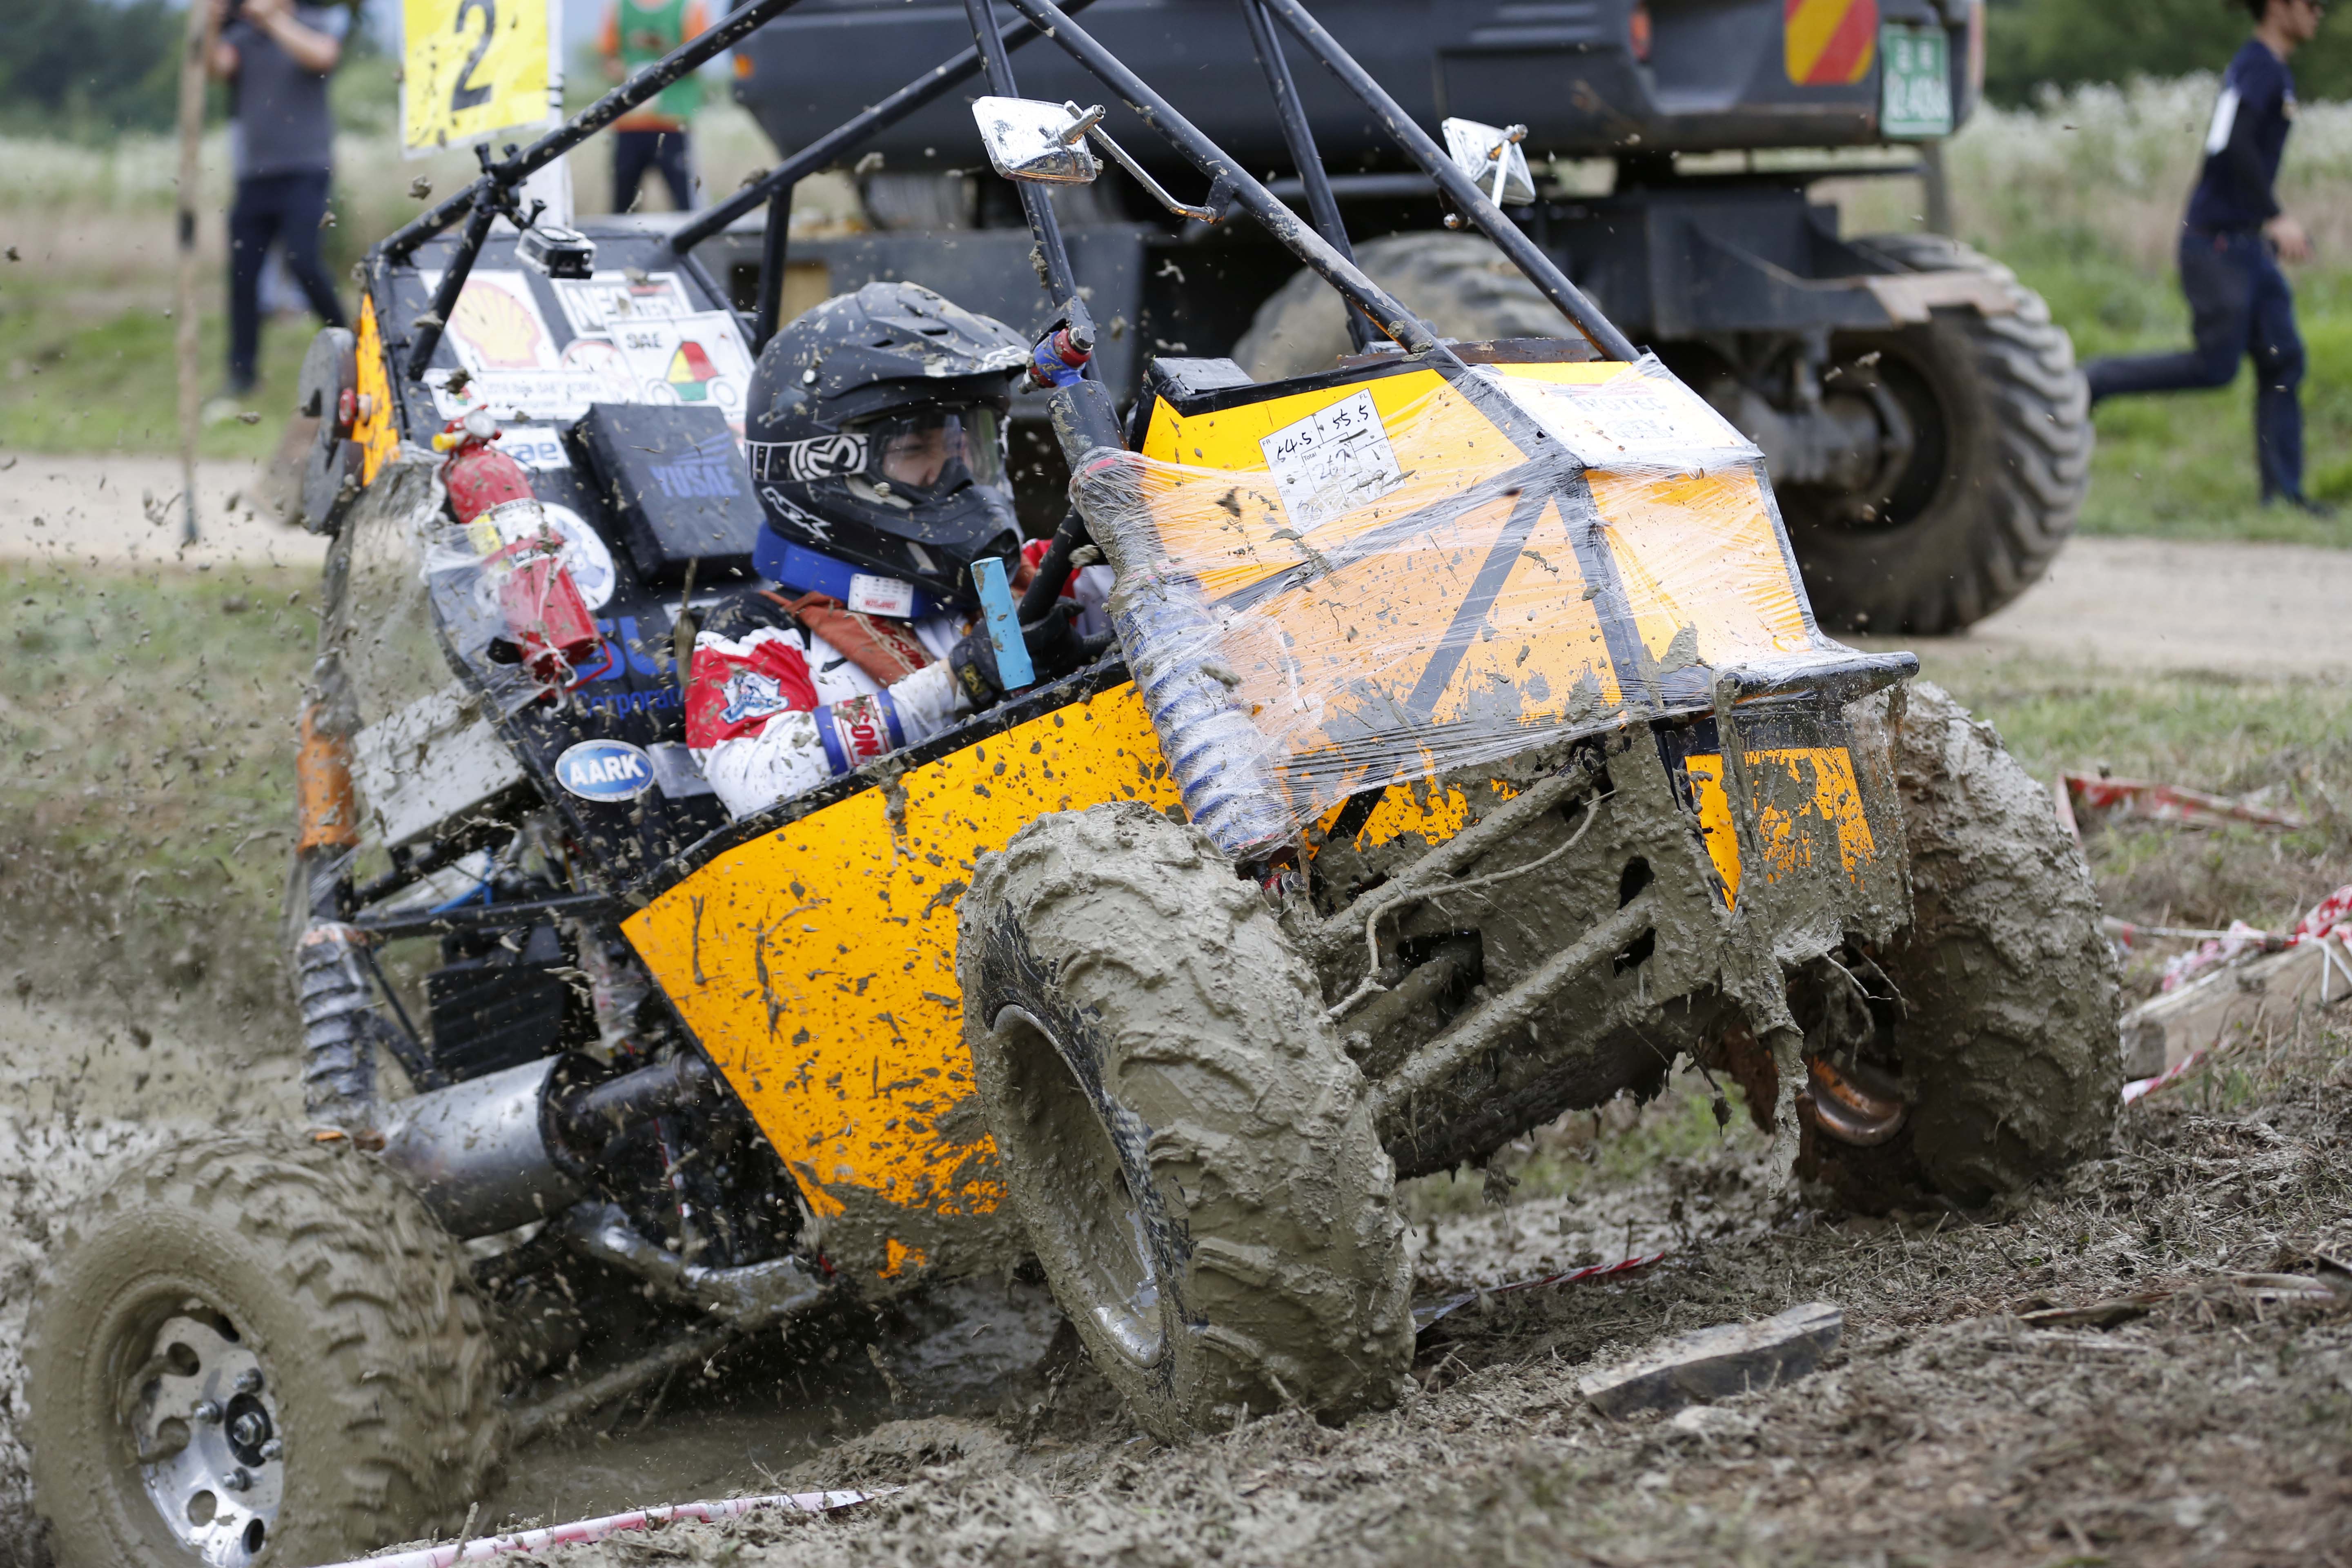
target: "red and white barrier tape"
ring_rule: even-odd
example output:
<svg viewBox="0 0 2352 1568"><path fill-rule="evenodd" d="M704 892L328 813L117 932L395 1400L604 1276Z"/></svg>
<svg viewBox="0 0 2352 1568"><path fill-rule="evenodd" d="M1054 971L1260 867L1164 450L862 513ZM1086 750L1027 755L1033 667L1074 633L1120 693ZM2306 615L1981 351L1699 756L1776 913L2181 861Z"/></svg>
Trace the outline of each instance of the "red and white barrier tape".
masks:
<svg viewBox="0 0 2352 1568"><path fill-rule="evenodd" d="M440 1544L397 1554L354 1560L331 1568L453 1568L454 1564L509 1554L534 1552L555 1546L593 1542L619 1533L648 1530L676 1522L714 1521L762 1510L816 1515L862 1504L887 1494L887 1490L868 1491L842 1490L796 1494L775 1494L662 1506L508 1534Z"/></svg>

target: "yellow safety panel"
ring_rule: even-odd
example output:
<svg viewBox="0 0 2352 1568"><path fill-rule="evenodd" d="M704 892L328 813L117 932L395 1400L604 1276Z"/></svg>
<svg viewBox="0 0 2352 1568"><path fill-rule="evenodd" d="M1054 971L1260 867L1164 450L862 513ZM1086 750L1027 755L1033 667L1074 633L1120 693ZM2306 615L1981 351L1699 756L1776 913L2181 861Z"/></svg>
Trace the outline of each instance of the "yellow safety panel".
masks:
<svg viewBox="0 0 2352 1568"><path fill-rule="evenodd" d="M1743 752L1745 764L1759 795L1759 830L1768 883L1811 870L1814 835L1801 831L1801 818L1834 826L1843 873L1859 886L1861 867L1879 856L1847 748L1772 749ZM1685 765L1696 799L1703 838L1724 885L1727 903L1734 901L1742 882L1742 859L1718 755L1702 754L1688 756ZM1776 769L1798 788L1791 793L1769 775ZM1792 794L1804 802L1792 810L1783 803Z"/></svg>
<svg viewBox="0 0 2352 1568"><path fill-rule="evenodd" d="M940 1122L973 1092L956 985L957 905L981 853L1000 848L1037 816L1123 800L1173 805L1177 795L1134 688L1122 685L928 763L721 854L624 922L625 932L822 1215L837 1215L857 1197L948 1216L986 1215L999 1203L991 1142L975 1124L940 1128ZM924 1266L919 1246L887 1240L886 1274Z"/></svg>

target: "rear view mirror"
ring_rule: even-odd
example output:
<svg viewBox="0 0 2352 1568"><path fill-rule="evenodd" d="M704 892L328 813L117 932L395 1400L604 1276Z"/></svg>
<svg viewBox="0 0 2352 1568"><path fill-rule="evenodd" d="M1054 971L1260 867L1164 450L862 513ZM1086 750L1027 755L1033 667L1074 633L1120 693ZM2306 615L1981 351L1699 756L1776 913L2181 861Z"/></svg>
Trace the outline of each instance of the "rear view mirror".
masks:
<svg viewBox="0 0 2352 1568"><path fill-rule="evenodd" d="M1523 123L1502 128L1451 117L1441 122L1449 155L1496 205L1532 204L1537 197L1522 143L1528 129Z"/></svg>
<svg viewBox="0 0 2352 1568"><path fill-rule="evenodd" d="M1087 135L1103 117L1102 108L1079 112L1070 106L1044 101L998 97L981 97L973 102L974 116L995 172L1008 179L1051 184L1089 184L1099 174L1099 165L1086 142Z"/></svg>

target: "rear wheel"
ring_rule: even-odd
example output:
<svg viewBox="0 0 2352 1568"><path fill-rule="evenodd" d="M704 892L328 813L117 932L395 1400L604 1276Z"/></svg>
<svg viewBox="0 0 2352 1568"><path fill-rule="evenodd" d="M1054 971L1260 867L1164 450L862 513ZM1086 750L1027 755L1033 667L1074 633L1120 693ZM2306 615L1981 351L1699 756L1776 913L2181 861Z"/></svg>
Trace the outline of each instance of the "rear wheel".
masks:
<svg viewBox="0 0 2352 1568"><path fill-rule="evenodd" d="M1431 324L1440 335L1468 342L1522 337L1563 337L1574 335L1569 322L1492 243L1476 236L1426 232L1387 237L1354 247L1357 264L1369 277ZM1351 350L1341 298L1318 275L1303 268L1262 305L1232 356L1255 381L1265 382L1326 370Z"/></svg>
<svg viewBox="0 0 2352 1568"><path fill-rule="evenodd" d="M1097 1365L1154 1434L1172 1438L1294 1402L1333 1418L1394 1397L1412 1355L1408 1263L1389 1160L1375 1135L1361 1079L1325 1019L1318 987L1261 899L1201 835L1131 803L1041 818L983 864L961 906L959 958L966 1030L1007 1191L1055 1295Z"/></svg>
<svg viewBox="0 0 2352 1568"><path fill-rule="evenodd" d="M1910 683L1898 723L1857 722L1856 745L1891 744L1913 880L1913 922L1890 943L1801 976L1791 997L1810 1049L1872 1099L1879 1083L1910 1103L1905 1123L1886 1141L1863 1147L1832 1135L1810 1111L1798 1170L1851 1207L1874 1211L1938 1196L1972 1205L2064 1168L2104 1144L2120 1100L2119 976L2082 851L2057 825L2047 795L1985 726L1931 682ZM1808 1087L1818 1097L1837 1086L1818 1077Z"/></svg>
<svg viewBox="0 0 2352 1568"><path fill-rule="evenodd" d="M332 1561L457 1524L496 1464L502 1430L491 1342L457 1248L394 1178L346 1142L323 1147L286 1139L213 1138L163 1152L125 1175L66 1225L31 1304L26 1356L34 1500L64 1564L298 1564Z"/></svg>
<svg viewBox="0 0 2352 1568"><path fill-rule="evenodd" d="M2009 312L1988 315L1969 307L1938 308L1929 322L1885 331L1838 333L1830 345L1836 387L1897 408L1912 437L1909 458L1863 494L1793 485L1779 488L1779 500L1815 612L1829 627L1893 634L1940 635L1961 629L2006 604L2041 577L2074 530L2087 487L2093 439L2087 390L2064 330L2053 322L2046 303L1999 263L1953 240L1936 235L1889 235L1853 242L1911 272L1982 272L2011 302Z"/></svg>

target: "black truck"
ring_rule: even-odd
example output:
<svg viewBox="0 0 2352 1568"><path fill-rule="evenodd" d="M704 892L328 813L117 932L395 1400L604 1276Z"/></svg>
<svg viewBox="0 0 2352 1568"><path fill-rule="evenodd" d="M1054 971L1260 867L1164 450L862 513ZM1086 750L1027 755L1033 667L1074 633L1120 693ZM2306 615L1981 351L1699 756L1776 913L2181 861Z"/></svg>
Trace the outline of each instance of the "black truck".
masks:
<svg viewBox="0 0 2352 1568"><path fill-rule="evenodd" d="M1827 626L1889 634L1952 632L1989 614L2038 578L2073 528L2087 481L2091 436L2085 386L2043 302L1992 260L1930 232L1842 238L1837 210L1808 195L1824 174L1856 172L1852 149L1881 149L1862 166L1908 173L1976 107L1982 69L1982 0L1331 0L1319 10L1330 30L1424 130L1456 116L1523 133L1534 198L1506 210L1578 285L1763 447L1815 608ZM1300 374L1368 344L1329 291L1252 226L1173 216L1131 175L1055 192L1074 268L1102 329L1097 370L1124 401L1153 353L1232 358L1257 380ZM966 83L860 145L856 172L867 231L793 242L764 322L874 279L911 279L1024 326L1039 314L1029 231L1013 185L988 174ZM1466 341L1569 331L1568 322L1486 240L1465 227L1342 84L1303 58L1272 62L1311 132L1337 205L1317 226L1342 226L1364 270L1449 335ZM737 47L735 91L779 147L796 153L971 37L962 5L896 0L804 0ZM1282 44L1263 0L1097 0L1085 25L1126 58L1150 62L1176 107L1302 210L1310 205L1281 115L1268 113L1268 64ZM1200 181L1115 101L1103 123L1180 202L1201 203ZM1050 47L1015 58L1023 97L1094 104L1103 95ZM749 307L765 244L755 212L710 247L732 258L732 291ZM1033 424L1030 477L1041 529L1059 515L1058 452Z"/></svg>

